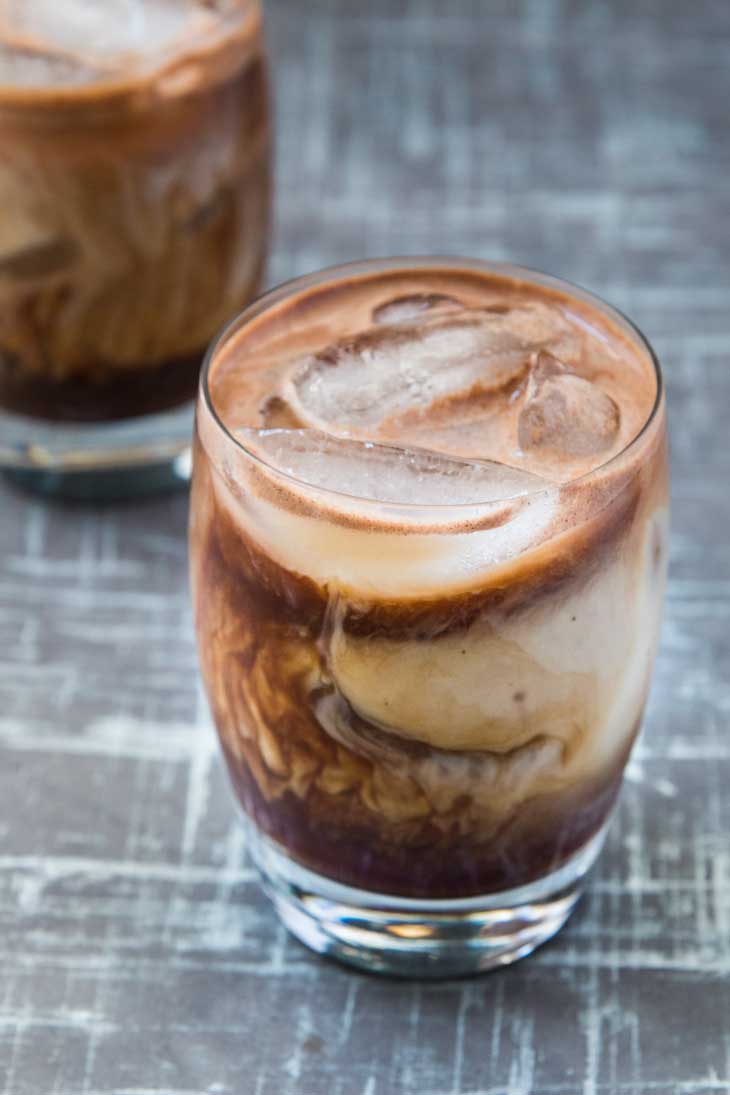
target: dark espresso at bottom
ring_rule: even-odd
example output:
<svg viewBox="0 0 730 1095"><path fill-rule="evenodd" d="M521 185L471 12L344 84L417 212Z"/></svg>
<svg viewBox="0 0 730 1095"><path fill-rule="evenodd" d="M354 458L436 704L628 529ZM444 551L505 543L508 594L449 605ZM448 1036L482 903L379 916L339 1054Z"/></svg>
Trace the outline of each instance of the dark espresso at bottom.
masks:
<svg viewBox="0 0 730 1095"><path fill-rule="evenodd" d="M158 413L187 401L195 391L199 376L202 352L163 364L134 369L120 377L101 368L94 375L76 379L30 378L6 359L0 366L0 407L19 413L50 420L81 422L98 422Z"/></svg>
<svg viewBox="0 0 730 1095"><path fill-rule="evenodd" d="M664 573L667 492L664 438L652 359L631 329L598 304L541 283L439 264L424 268L352 273L310 283L253 312L214 352L207 377L210 400L199 403L192 513L192 560L196 621L204 678L236 794L254 823L294 860L322 875L362 889L417 898L455 898L510 890L556 870L599 831L611 810L644 707L658 627Z"/></svg>

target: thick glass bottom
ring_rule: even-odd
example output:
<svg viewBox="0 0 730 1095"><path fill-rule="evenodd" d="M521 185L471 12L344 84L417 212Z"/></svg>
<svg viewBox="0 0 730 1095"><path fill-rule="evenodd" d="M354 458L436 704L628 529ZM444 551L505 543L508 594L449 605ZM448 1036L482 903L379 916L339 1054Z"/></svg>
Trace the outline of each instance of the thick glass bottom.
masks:
<svg viewBox="0 0 730 1095"><path fill-rule="evenodd" d="M444 978L474 974L511 963L527 955L550 938L564 925L581 894L583 880L599 854L608 828L607 822L586 846L554 872L527 885L506 892L453 900L411 900L347 887L301 867L247 821L250 851L265 890L286 927L312 950L366 970L394 976L417 978Z"/></svg>
<svg viewBox="0 0 730 1095"><path fill-rule="evenodd" d="M190 477L190 451L193 417L193 402L164 412L120 421L90 424L49 422L0 410L0 469L7 479L22 488L51 497L86 500L133 498L186 487Z"/></svg>

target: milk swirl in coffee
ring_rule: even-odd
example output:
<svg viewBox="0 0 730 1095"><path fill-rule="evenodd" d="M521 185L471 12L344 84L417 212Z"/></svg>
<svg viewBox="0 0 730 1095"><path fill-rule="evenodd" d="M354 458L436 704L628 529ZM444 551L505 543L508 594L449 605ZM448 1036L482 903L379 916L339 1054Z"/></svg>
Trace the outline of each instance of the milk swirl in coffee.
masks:
<svg viewBox="0 0 730 1095"><path fill-rule="evenodd" d="M336 274L273 299L221 342L210 363L207 398L200 401L193 501L192 556L197 628L204 677L236 793L259 827L299 864L358 888L411 897L450 898L508 890L553 871L590 840L610 813L646 699L663 589L667 497L666 456L656 377L649 351L620 319L579 293L573 296L548 283L436 263Z"/></svg>
<svg viewBox="0 0 730 1095"><path fill-rule="evenodd" d="M0 0L0 198L4 212L0 226L0 405L25 414L72 420L118 418L160 410L194 395L202 356L211 337L258 289L268 233L269 177L268 106L258 1L240 0Z"/></svg>

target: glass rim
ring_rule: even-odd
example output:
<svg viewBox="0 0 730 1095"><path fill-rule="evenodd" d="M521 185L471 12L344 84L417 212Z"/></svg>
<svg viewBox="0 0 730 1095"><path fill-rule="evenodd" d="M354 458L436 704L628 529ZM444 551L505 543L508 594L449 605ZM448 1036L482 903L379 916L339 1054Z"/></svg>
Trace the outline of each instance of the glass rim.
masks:
<svg viewBox="0 0 730 1095"><path fill-rule="evenodd" d="M364 503L413 511L462 511L487 505L502 504L519 499L535 498L550 491L559 490L589 481L599 476L631 452L646 435L656 419L663 402L664 382L659 360L649 340L627 315L598 295L569 280L537 269L508 262L447 255L418 255L366 259L335 264L281 282L257 297L221 329L207 349L201 369L197 400L203 403L223 438L256 464L284 480L307 490ZM513 278L561 291L593 305L623 326L648 357L653 369L656 385L654 402L643 425L620 450L592 469L562 483L548 481L532 490L523 491L511 496L456 503L416 503L404 501L383 501L309 482L277 467L249 448L228 427L214 405L209 382L211 369L218 353L236 333L275 304L293 297L300 291L353 275L365 276L382 271L440 269L458 269ZM477 465L488 460L469 459L422 448L419 451ZM513 470L521 470L514 465L504 465Z"/></svg>

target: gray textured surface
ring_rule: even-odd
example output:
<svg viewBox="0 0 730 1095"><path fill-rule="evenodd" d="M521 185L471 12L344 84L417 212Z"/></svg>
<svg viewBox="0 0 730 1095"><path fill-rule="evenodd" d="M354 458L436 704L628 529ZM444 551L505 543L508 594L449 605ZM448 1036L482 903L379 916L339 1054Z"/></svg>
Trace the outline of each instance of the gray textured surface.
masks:
<svg viewBox="0 0 730 1095"><path fill-rule="evenodd" d="M730 444L729 298L730 170L730 4L723 0L696 3L420 0L411 3L277 0L269 5L272 52L279 82L279 218L272 280L337 260L381 253L441 251L514 259L576 279L628 310L653 340L667 369L674 462L673 564L665 632L644 738L632 764L617 820L588 895L560 939L515 968L477 980L439 985L386 983L320 961L283 934L250 876L197 680L186 585L184 497L115 508L75 509L47 506L0 487L0 1092L4 1095L142 1093L233 1095L584 1095L730 1092Z"/></svg>

